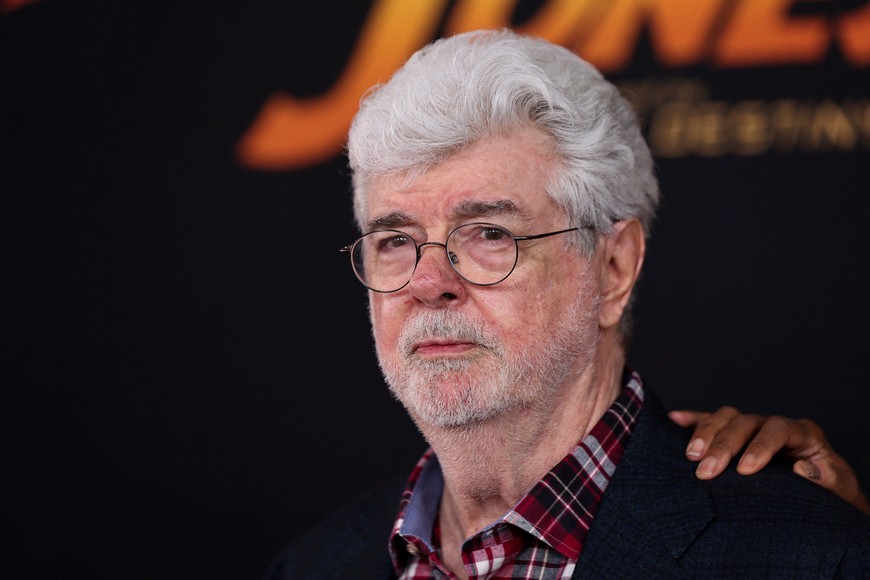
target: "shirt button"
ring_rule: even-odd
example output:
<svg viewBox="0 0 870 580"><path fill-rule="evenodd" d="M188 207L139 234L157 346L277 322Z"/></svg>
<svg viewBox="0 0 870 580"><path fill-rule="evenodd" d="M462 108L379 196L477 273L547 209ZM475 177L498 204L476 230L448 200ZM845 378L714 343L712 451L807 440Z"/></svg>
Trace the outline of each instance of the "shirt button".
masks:
<svg viewBox="0 0 870 580"><path fill-rule="evenodd" d="M420 550L414 545L410 543L406 544L406 549L408 553L414 556L416 556L420 554Z"/></svg>

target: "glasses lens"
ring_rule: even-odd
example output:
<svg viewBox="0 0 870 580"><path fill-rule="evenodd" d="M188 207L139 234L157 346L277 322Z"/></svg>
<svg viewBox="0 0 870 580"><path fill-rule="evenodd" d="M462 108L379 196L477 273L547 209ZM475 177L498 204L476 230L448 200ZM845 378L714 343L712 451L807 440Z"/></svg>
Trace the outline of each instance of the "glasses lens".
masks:
<svg viewBox="0 0 870 580"><path fill-rule="evenodd" d="M504 228L493 224L475 223L458 227L451 233L446 242L448 256L455 270L468 281L480 285L491 285L502 281L511 273L516 264L518 255L517 246L512 234Z"/></svg>
<svg viewBox="0 0 870 580"><path fill-rule="evenodd" d="M352 264L357 277L367 287L378 292L392 292L405 286L413 273L416 263L416 246L414 240L407 234L400 231L389 230L372 232L359 239L352 248Z"/></svg>

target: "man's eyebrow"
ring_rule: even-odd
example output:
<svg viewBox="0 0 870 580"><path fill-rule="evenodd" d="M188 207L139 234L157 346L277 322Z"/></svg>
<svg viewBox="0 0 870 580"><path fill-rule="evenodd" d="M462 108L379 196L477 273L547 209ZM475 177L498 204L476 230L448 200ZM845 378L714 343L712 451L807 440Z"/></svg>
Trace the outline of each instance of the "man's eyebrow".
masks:
<svg viewBox="0 0 870 580"><path fill-rule="evenodd" d="M456 205L450 212L452 219L491 217L525 217L525 213L511 200L504 199L495 201L467 200ZM369 231L400 228L416 222L407 212L394 211L375 218L366 223Z"/></svg>
<svg viewBox="0 0 870 580"><path fill-rule="evenodd" d="M524 213L518 208L514 202L506 199L502 200L491 201L469 200L462 202L452 209L451 214L458 218L470 217L474 218L481 217L491 217L518 216L523 217Z"/></svg>
<svg viewBox="0 0 870 580"><path fill-rule="evenodd" d="M378 217L372 220L367 223L368 231L387 229L393 229L413 222L412 218L407 213L396 211Z"/></svg>

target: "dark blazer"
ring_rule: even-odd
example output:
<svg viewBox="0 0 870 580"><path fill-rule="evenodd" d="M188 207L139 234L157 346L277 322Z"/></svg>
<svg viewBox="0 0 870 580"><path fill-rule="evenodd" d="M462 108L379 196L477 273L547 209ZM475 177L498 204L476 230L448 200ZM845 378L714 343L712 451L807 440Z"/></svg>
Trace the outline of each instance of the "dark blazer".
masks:
<svg viewBox="0 0 870 580"><path fill-rule="evenodd" d="M684 458L690 432L672 423L647 387L646 399L630 442L609 486L585 542L573 578L705 578L870 578L870 518L829 492L791 473L790 466L774 463L755 476L740 476L731 464L726 472L711 481L699 481L694 475L696 464ZM388 556L387 544L404 482L397 481L366 495L289 546L268 571L267 580L352 579L395 579Z"/></svg>

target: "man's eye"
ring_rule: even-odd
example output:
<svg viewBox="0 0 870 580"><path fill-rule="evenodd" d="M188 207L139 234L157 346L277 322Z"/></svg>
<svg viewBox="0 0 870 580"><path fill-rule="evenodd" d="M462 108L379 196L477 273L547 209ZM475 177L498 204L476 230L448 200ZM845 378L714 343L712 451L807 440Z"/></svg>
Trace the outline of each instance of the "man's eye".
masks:
<svg viewBox="0 0 870 580"><path fill-rule="evenodd" d="M399 235L394 235L382 239L379 245L379 250L387 251L393 249L399 249L409 244L410 240L407 236Z"/></svg>
<svg viewBox="0 0 870 580"><path fill-rule="evenodd" d="M502 240L507 237L510 237L506 230L501 228L493 227L485 227L481 233L481 237L487 240L492 241L497 241Z"/></svg>

